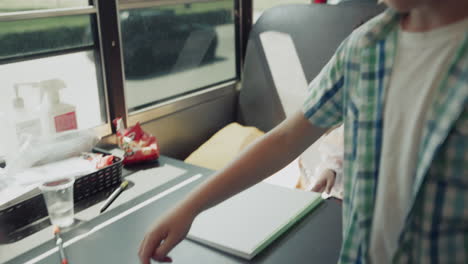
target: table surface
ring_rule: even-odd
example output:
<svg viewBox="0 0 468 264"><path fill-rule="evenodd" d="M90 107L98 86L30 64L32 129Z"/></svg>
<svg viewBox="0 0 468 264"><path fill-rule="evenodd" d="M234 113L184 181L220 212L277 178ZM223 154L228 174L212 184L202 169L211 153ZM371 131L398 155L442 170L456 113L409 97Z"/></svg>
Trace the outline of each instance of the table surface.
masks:
<svg viewBox="0 0 468 264"><path fill-rule="evenodd" d="M144 168L140 166L125 171L124 175L136 185L122 194L110 208L100 216L97 211L102 204L98 204L81 212L76 216L80 221L66 232L62 236L65 242L65 250L70 263L138 263L137 253L139 245L146 231L157 218L169 210L195 187L207 179L212 171L187 164L177 160L162 156L159 161L157 170L152 171L153 175L129 174ZM267 263L271 264L298 263L337 263L341 242L341 206L336 200L327 200L296 224L253 259L249 261L216 250L189 240L182 241L170 254L175 263ZM7 245L0 245L0 252L7 264L20 263L60 263L50 226L44 230L18 242ZM166 180L159 179L160 184L150 184L158 177ZM146 168L155 166L150 164Z"/></svg>

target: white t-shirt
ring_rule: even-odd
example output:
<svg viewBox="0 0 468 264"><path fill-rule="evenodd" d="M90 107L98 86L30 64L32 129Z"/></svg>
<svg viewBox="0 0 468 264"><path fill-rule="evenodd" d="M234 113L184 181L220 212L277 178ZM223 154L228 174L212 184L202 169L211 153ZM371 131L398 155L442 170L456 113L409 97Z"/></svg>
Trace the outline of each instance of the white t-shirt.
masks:
<svg viewBox="0 0 468 264"><path fill-rule="evenodd" d="M386 90L382 149L376 200L371 232L371 238L369 254L372 263L390 263L397 249L399 236L403 227L409 204L416 172L418 150L421 142L422 132L434 97L434 93L438 88L468 27L468 18L462 21L427 32L419 33L412 33L399 30L397 52L389 85Z"/></svg>

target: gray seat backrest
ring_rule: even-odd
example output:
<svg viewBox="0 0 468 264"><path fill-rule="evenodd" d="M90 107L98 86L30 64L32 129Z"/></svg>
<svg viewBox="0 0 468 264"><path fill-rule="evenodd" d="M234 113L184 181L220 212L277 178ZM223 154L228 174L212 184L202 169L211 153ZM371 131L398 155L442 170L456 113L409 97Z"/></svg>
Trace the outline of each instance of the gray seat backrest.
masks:
<svg viewBox="0 0 468 264"><path fill-rule="evenodd" d="M359 25L383 11L384 7L375 3L375 1L351 1L336 5L320 5L316 4L304 5L287 5L275 7L265 11L253 27L249 37L242 80L242 86L239 97L238 121L244 125L255 126L264 131L268 131L284 120L285 116L271 72L268 65L266 56L261 44L260 35L264 32L274 31L287 34L291 37L308 83L316 76L331 57L341 42Z"/></svg>

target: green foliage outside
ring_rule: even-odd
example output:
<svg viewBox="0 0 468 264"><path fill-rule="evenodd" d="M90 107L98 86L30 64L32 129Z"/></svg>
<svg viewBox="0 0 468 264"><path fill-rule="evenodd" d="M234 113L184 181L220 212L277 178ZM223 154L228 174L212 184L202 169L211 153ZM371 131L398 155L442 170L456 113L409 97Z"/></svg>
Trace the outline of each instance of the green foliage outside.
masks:
<svg viewBox="0 0 468 264"><path fill-rule="evenodd" d="M69 16L65 17L58 17L46 18L30 20L25 20L5 22L0 22L0 36L5 35L12 33L22 33L29 32L40 31L57 28L63 28L84 27L89 26L89 16Z"/></svg>
<svg viewBox="0 0 468 264"><path fill-rule="evenodd" d="M88 5L88 0L0 0L0 12L10 12L19 11L36 10L43 9L62 8L79 7Z"/></svg>
<svg viewBox="0 0 468 264"><path fill-rule="evenodd" d="M89 42L91 38L90 33L90 15L79 15L75 16L54 17L29 20L23 20L7 22L0 22L0 59L4 58L20 56L47 51L56 50L73 47L78 47L93 44ZM165 6L154 8L158 9L172 10L177 17L177 23L203 23L214 26L219 24L232 23L233 0L229 0L206 3L200 3L185 5ZM21 10L32 10L24 6L14 5L12 0L0 0L0 12L9 12ZM24 1L15 0L18 4Z"/></svg>
<svg viewBox="0 0 468 264"><path fill-rule="evenodd" d="M23 32L40 31L46 29L69 27L86 27L89 23L89 19L85 16L67 16L69 17L50 18L30 20L7 22L0 22L0 36L10 33ZM203 14L204 12L208 12L226 10L233 10L233 0L227 1L219 1L187 5L166 6L158 7L159 9L172 10L174 11L175 15L198 14ZM46 6L41 7L29 8L20 2L28 2L21 0L8 0L10 1L0 0L0 13L4 12L23 11L34 9L39 9L46 8Z"/></svg>
<svg viewBox="0 0 468 264"><path fill-rule="evenodd" d="M5 58L21 56L49 51L59 50L66 48L79 47L85 45L90 45L90 38L85 38L86 30L90 28L90 20L89 16L69 16L65 17L59 17L29 20L25 20L0 23L0 59Z"/></svg>

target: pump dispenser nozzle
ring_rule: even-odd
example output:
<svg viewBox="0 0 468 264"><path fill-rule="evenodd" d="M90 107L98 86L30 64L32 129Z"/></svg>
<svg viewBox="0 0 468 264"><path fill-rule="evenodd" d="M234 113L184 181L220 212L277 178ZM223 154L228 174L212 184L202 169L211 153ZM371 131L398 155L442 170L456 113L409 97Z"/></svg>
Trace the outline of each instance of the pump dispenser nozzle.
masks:
<svg viewBox="0 0 468 264"><path fill-rule="evenodd" d="M59 91L64 88L66 87L65 82L59 79L52 79L50 80L40 81L39 85L41 88L41 100L43 100L44 95L47 95L47 98L50 104L59 104L60 102L60 96Z"/></svg>
<svg viewBox="0 0 468 264"><path fill-rule="evenodd" d="M14 108L24 108L24 102L23 98L19 96L19 85L17 84L14 85L15 94L15 98L13 99L13 103L12 103Z"/></svg>
<svg viewBox="0 0 468 264"><path fill-rule="evenodd" d="M14 84L14 87L15 97L12 102L13 107L16 109L24 109L25 107L24 100L23 98L19 96L19 91L21 86L39 87L40 85L40 83L34 82L27 82L25 83L18 83Z"/></svg>
<svg viewBox="0 0 468 264"><path fill-rule="evenodd" d="M33 110L31 99L31 96L26 97L26 103L21 95L26 95L30 93L21 93L21 88L26 87L39 87L39 82L25 82L23 83L17 83L13 85L15 96L12 101L12 109L8 110L10 113L11 126L13 127L12 132L15 136L11 138L13 142L10 144L13 146L19 147L23 139L23 135L41 135L41 123L40 116L38 112Z"/></svg>

